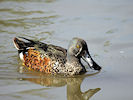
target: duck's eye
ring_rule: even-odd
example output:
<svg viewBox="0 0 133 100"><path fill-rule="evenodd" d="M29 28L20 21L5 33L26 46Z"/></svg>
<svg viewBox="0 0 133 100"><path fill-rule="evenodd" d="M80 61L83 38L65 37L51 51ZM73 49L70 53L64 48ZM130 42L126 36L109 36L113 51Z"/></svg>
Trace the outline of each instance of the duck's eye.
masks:
<svg viewBox="0 0 133 100"><path fill-rule="evenodd" d="M78 45L75 46L78 48L80 48L80 46Z"/></svg>

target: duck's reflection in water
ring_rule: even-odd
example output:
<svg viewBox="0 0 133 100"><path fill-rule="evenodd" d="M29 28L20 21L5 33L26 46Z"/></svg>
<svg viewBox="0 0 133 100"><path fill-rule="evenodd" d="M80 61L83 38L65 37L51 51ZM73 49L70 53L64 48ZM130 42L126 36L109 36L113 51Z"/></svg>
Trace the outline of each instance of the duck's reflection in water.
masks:
<svg viewBox="0 0 133 100"><path fill-rule="evenodd" d="M68 79L67 80L67 99L70 100L90 100L88 99L94 95L94 94L100 90L100 88L90 89L89 88L86 92L82 92L80 86L81 88L81 84L83 80L83 78L70 78Z"/></svg>
<svg viewBox="0 0 133 100"><path fill-rule="evenodd" d="M82 92L81 89L81 84L84 79L85 78L86 78L93 75L97 74L97 73L89 75L84 76L82 75L74 77L70 77L56 76L47 75L42 73L32 72L27 72L29 73L25 72L27 73L24 72L28 77L24 78L21 79L26 80L27 80L34 83L49 87L59 87L67 85L67 100L88 100L96 93L100 90L100 88L90 89L86 90L88 91ZM27 78L29 77L30 75L30 78Z"/></svg>

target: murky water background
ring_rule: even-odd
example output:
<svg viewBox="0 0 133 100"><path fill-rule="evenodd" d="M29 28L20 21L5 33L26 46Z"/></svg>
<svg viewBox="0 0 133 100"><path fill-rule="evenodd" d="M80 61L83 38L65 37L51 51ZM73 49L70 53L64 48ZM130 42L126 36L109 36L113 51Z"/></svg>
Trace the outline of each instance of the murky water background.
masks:
<svg viewBox="0 0 133 100"><path fill-rule="evenodd" d="M132 100L133 98L133 52L132 54L133 48L133 0L0 0L0 99L3 100L68 100L81 100L85 99L100 100ZM18 63L17 52L13 45L12 39L17 36L23 36L32 39L36 40L40 40L47 43L51 43L57 45L67 48L69 41L74 37L80 37L86 40L91 54L97 63L102 66L102 71L97 74L89 76L85 76L83 75L72 78L57 77L53 77L38 73L30 73L26 72L22 73L21 68L22 66Z"/></svg>

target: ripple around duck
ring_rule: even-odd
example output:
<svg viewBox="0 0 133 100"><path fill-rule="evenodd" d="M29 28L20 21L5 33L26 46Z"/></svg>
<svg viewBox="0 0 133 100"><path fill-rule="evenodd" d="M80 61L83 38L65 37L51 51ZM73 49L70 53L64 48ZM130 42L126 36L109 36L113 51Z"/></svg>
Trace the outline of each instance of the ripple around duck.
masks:
<svg viewBox="0 0 133 100"><path fill-rule="evenodd" d="M11 11L12 14L25 16L26 15L39 14L43 14L45 12L41 11Z"/></svg>
<svg viewBox="0 0 133 100"><path fill-rule="evenodd" d="M22 10L16 11L12 9L4 8L5 9L0 9L0 12L7 12L17 15L22 15L22 16L36 14L43 14L47 12L39 11L20 11Z"/></svg>
<svg viewBox="0 0 133 100"><path fill-rule="evenodd" d="M15 2L40 2L51 3L56 1L58 0L6 0L7 3L8 1ZM0 0L0 2L5 2L5 0Z"/></svg>
<svg viewBox="0 0 133 100"><path fill-rule="evenodd" d="M51 20L58 17L56 16L50 16L46 17L42 17L28 18L15 19L5 20L0 20L0 24L7 27L9 26L13 26L16 27L29 25L33 24L38 25L43 25L41 24L45 25L49 24L53 24L53 20L52 22Z"/></svg>

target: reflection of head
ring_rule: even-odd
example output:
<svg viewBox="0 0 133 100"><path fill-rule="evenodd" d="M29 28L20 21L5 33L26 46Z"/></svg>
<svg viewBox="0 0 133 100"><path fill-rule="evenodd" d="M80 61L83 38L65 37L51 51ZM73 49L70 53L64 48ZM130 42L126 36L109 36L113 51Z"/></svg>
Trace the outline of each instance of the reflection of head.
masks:
<svg viewBox="0 0 133 100"><path fill-rule="evenodd" d="M90 98L96 93L100 90L100 88L90 89L89 90L85 92L81 92L81 90L80 86L81 88L82 78L71 78L67 80L67 100L88 100Z"/></svg>

